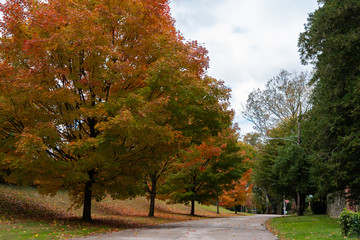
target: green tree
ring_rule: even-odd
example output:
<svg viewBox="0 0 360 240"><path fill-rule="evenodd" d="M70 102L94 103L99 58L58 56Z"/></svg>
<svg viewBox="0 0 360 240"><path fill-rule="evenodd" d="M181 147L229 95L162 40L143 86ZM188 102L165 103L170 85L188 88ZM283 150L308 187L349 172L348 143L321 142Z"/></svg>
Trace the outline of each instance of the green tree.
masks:
<svg viewBox="0 0 360 240"><path fill-rule="evenodd" d="M273 213L281 214L281 206L283 198L283 191L279 191L277 182L279 182L279 175L275 172L273 170L274 165L278 156L278 149L284 147L285 143L283 140L272 140L266 142L259 147L257 157L256 155L253 171L254 172L253 176L254 190L255 198L259 199L263 199L266 206L268 212L270 211ZM278 138L282 137L287 136L288 132L286 131L280 131L276 128L270 131L269 135L274 138Z"/></svg>
<svg viewBox="0 0 360 240"><path fill-rule="evenodd" d="M280 150L277 158L273 166L273 171L278 177L276 182L278 190L278 192L288 196L294 197L297 205L297 216L303 215L305 208L305 204L306 196L313 193L312 185L310 180L311 178L310 174L311 164L308 156L305 151L301 146L294 143L292 144L290 143Z"/></svg>
<svg viewBox="0 0 360 240"><path fill-rule="evenodd" d="M231 110L228 110L229 102L229 89L223 85L223 83L212 78L206 77L203 81L207 83L206 88L196 88L196 91L191 92L190 86L185 86L186 88L169 95L175 95L176 101L170 101L167 109L170 117L166 124L176 130L181 135L181 141L174 141L172 145L159 145L152 149L152 159L146 163L145 190L149 194L150 202L149 216L154 216L155 202L159 181L164 182L168 173L176 159L176 157L181 150L186 149L204 139L217 134L221 131L223 126L227 126L231 123L231 119L233 114ZM187 94L183 97L181 94Z"/></svg>
<svg viewBox="0 0 360 240"><path fill-rule="evenodd" d="M308 125L310 141L309 145L313 151L313 160L316 165L315 174L318 178L319 187L326 193L336 190L349 188L348 197L358 203L360 199L360 184L358 171L360 164L358 157L360 153L359 121L360 117L359 85L360 67L360 54L359 50L360 42L360 2L352 0L324 0L319 2L319 9L310 14L304 31L300 36L298 43L303 63L313 63L315 67L315 73L312 81L315 88L313 96L313 109L309 114L309 121Z"/></svg>
<svg viewBox="0 0 360 240"><path fill-rule="evenodd" d="M259 153L257 156L254 168L254 189L255 194L259 194L258 198L264 199L266 205L271 204L273 211L280 213L280 206L285 189L279 189L279 177L278 172L273 171L274 164L276 164L279 151L284 145L286 140L280 140L286 138L292 138L294 142L301 143L302 137L301 130L301 126L304 113L308 112L311 107L309 99L312 88L308 85L309 75L305 73L296 74L287 72L286 70L282 70L279 75L273 78L268 81L264 90L255 90L249 94L246 107L243 113L244 117L254 124L254 127L262 137L262 142L266 141L264 145L260 145L261 141L254 142L256 135L248 135L245 139L258 144ZM269 138L275 138L275 140L268 141Z"/></svg>

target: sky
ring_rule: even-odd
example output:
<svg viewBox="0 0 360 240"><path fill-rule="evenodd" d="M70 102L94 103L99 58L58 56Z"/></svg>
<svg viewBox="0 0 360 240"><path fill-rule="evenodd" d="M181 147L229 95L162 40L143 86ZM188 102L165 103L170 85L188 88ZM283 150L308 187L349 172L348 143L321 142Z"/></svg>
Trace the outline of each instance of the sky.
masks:
<svg viewBox="0 0 360 240"><path fill-rule="evenodd" d="M278 75L282 68L291 72L311 71L312 66L305 66L301 65L297 44L299 34L304 31L304 25L307 21L308 14L317 9L318 5L316 0L171 0L170 6L172 15L175 19L177 28L187 40L196 40L204 46L209 51L210 65L207 74L226 83L224 84L232 89L231 107L236 111L235 120L241 129L241 135L253 131L252 124L242 117L241 112L250 92L258 88L263 89L268 80Z"/></svg>
<svg viewBox="0 0 360 240"><path fill-rule="evenodd" d="M311 71L311 66L301 66L298 50L297 41L300 33L304 31L304 25L307 21L308 14L318 8L317 0L170 0L171 13L175 20L177 28L187 40L196 40L209 51L210 65L207 75L224 81L226 86L232 89L231 107L235 110L235 120L239 125L242 134L253 131L252 124L242 117L241 112L250 92L258 88L262 89L267 81L279 74L281 69L291 71ZM0 0L1 4L6 0Z"/></svg>

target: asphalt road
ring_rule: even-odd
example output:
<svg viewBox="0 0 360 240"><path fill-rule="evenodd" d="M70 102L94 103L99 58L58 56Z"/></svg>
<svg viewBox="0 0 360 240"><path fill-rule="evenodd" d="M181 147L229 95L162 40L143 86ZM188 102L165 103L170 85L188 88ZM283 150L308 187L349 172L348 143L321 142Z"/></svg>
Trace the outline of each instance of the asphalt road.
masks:
<svg viewBox="0 0 360 240"><path fill-rule="evenodd" d="M279 217L279 215L254 215L252 216L243 216L227 218L220 218L183 222L164 224L147 227L126 230L118 232L102 235L92 236L84 238L78 238L76 239L97 240L113 240L117 239L124 240L186 240L200 239L219 240L229 240L233 239L240 240L276 240L277 238L270 232L266 230L264 223L268 220L274 217Z"/></svg>

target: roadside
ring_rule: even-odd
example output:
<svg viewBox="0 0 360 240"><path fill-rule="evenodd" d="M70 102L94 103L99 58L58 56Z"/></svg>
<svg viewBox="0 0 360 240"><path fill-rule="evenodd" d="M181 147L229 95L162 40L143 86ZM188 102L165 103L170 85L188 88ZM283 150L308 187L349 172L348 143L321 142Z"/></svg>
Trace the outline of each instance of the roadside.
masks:
<svg viewBox="0 0 360 240"><path fill-rule="evenodd" d="M338 221L337 219L333 219L326 215L306 215L304 216L290 216L273 219L267 222L267 227L276 235L281 239L285 239L308 240L308 239L315 240L324 240L330 239L339 240L344 238L341 234L341 232Z"/></svg>

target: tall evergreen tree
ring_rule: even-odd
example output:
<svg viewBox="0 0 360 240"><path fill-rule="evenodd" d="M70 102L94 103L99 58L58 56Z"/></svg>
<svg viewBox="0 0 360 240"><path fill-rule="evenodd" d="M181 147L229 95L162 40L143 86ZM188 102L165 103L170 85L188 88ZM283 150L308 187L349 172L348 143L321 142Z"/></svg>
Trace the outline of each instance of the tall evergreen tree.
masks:
<svg viewBox="0 0 360 240"><path fill-rule="evenodd" d="M360 72L360 2L356 0L320 0L319 9L310 14L304 31L300 36L298 43L303 63L313 63L315 67L315 74L313 78L315 89L313 96L313 109L309 115L309 120L307 124L311 139L310 146L312 147L314 161L317 165L318 182L324 192L334 191L332 190L349 188L350 192L347 196L356 202L360 201L360 159Z"/></svg>

